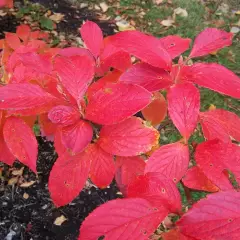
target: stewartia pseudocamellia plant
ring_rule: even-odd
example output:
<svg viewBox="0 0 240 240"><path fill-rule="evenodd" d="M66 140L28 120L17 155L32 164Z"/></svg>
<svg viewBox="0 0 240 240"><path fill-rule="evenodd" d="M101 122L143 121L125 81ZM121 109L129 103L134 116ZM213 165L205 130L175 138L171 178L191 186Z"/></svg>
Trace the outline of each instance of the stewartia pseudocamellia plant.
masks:
<svg viewBox="0 0 240 240"><path fill-rule="evenodd" d="M231 44L233 34L212 28L205 29L196 38L189 56L186 60L180 55L189 48L191 41L174 35L158 39L137 31L125 31L104 39L100 29L95 23L88 21L79 29L86 48L73 47L62 49L48 47L48 35L40 32L32 32L27 25L19 26L16 33L7 33L5 39L0 42L1 51L2 85L0 89L1 127L0 136L0 160L10 165L17 159L36 173L37 143L32 129L34 122L38 122L43 136L53 139L58 156L49 178L49 190L54 204L58 207L68 204L78 195L88 178L96 185L101 188L110 184L114 177L120 189L126 198L110 201L94 210L81 225L79 240L95 240L102 236L107 240L119 239L144 240L150 237L169 213L181 216L177 223L165 228L162 239L198 240L237 240L240 236L240 194L231 184L228 170L232 173L239 184L240 177L240 148L236 143L240 141L240 118L235 114L222 109L215 109L200 113L200 95L198 86L205 87L235 98L240 98L240 80L234 73L219 64L211 63L195 63L188 65L190 59L204 56ZM167 111L170 118L182 136L181 140L175 143L159 146L159 133L153 126L157 125L166 117ZM187 212L183 214L180 194L176 185L181 180L186 188L210 192L207 198L199 201ZM199 122L206 140L196 147L194 158L195 164L191 168L188 141ZM141 110L146 121L135 116ZM167 101L159 91L167 91ZM137 59L133 63L131 55Z"/></svg>

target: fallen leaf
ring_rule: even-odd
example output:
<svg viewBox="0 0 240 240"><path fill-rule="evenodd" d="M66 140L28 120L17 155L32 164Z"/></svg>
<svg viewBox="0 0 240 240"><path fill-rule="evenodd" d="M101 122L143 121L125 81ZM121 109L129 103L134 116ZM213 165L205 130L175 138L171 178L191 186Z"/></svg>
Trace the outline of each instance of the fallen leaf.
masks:
<svg viewBox="0 0 240 240"><path fill-rule="evenodd" d="M119 31L136 30L135 29L134 27L130 25L130 23L125 20L119 20L121 21L117 21L116 24L118 27Z"/></svg>
<svg viewBox="0 0 240 240"><path fill-rule="evenodd" d="M240 10L239 10L235 12L236 15L240 15Z"/></svg>
<svg viewBox="0 0 240 240"><path fill-rule="evenodd" d="M29 194L25 193L24 192L23 197L24 199L28 199L29 198Z"/></svg>
<svg viewBox="0 0 240 240"><path fill-rule="evenodd" d="M167 20L163 20L159 23L162 23L160 24L166 27L168 27L173 26L174 22L174 20L170 19L165 19Z"/></svg>
<svg viewBox="0 0 240 240"><path fill-rule="evenodd" d="M6 12L2 10L0 10L0 16L2 17L8 14L6 13L8 12Z"/></svg>
<svg viewBox="0 0 240 240"><path fill-rule="evenodd" d="M160 5L162 3L163 3L164 0L153 0L153 4Z"/></svg>
<svg viewBox="0 0 240 240"><path fill-rule="evenodd" d="M63 215L61 215L61 216L56 218L54 222L54 225L61 226L63 222L64 222L68 219Z"/></svg>
<svg viewBox="0 0 240 240"><path fill-rule="evenodd" d="M173 14L173 18L175 18L176 15L183 17L188 17L188 14L187 10L179 7L175 9Z"/></svg>
<svg viewBox="0 0 240 240"><path fill-rule="evenodd" d="M20 187L26 188L31 186L37 181L31 181L29 182L25 182L20 185Z"/></svg>
<svg viewBox="0 0 240 240"><path fill-rule="evenodd" d="M109 7L105 2L103 2L99 4L101 8L104 13L107 12L107 11Z"/></svg>
<svg viewBox="0 0 240 240"><path fill-rule="evenodd" d="M55 13L48 18L55 22L58 23L59 23L63 20L65 15L60 13Z"/></svg>
<svg viewBox="0 0 240 240"><path fill-rule="evenodd" d="M12 175L17 176L22 176L24 168L23 166L21 169L17 169L12 171L12 173L11 171Z"/></svg>
<svg viewBox="0 0 240 240"><path fill-rule="evenodd" d="M8 185L12 185L11 186L16 184L18 181L18 177L14 177L8 180Z"/></svg>

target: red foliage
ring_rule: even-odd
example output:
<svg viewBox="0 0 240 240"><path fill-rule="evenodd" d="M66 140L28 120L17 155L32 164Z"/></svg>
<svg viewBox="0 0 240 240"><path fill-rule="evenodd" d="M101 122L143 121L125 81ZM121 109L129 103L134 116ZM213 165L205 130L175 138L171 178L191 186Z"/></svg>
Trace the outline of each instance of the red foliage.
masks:
<svg viewBox="0 0 240 240"><path fill-rule="evenodd" d="M94 240L103 235L105 240L121 239L148 239L162 221L166 231L161 237L165 239L194 240L212 240L239 239L240 197L230 180L234 174L236 183L240 184L240 148L237 143L240 139L240 118L234 113L221 109L200 112L200 93L196 85L208 88L232 97L240 98L240 78L223 66L213 63L196 63L188 66L188 59L206 55L231 44L232 34L216 29L208 28L196 37L189 57L185 61L181 55L177 61L172 61L189 48L191 40L175 36L169 36L159 39L137 31L124 31L105 39L100 29L95 23L88 21L81 27L80 32L87 48L70 47L65 49L51 48L48 44L48 34L38 31L32 32L28 25L19 26L16 33L6 33L6 37L0 44L2 50L0 66L2 71L0 93L0 160L11 166L16 158L36 173L37 151L37 142L32 130L34 122L38 122L42 135L53 141L58 157L49 176L49 190L54 204L58 207L68 204L79 194L88 178L98 187L103 188L110 184L115 177L118 186L126 198L111 201L94 210L81 226L79 239ZM159 131L153 127L161 123L167 115L167 109L170 118L184 139L174 143L159 146ZM180 194L176 185L180 180L189 199L191 189L211 192L211 195L195 204L187 213L183 213ZM197 146L192 142L191 137L199 122L206 140ZM165 219L167 215L174 213L181 217L177 224L169 224L170 216ZM147 121L132 115L141 112ZM131 62L131 54L138 59L135 64ZM168 92L165 99L159 90Z"/></svg>

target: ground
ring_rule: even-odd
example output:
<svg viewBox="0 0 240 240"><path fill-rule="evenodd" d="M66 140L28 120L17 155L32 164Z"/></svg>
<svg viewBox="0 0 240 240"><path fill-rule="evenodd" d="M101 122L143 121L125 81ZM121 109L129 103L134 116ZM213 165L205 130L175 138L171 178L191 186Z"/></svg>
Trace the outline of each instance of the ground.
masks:
<svg viewBox="0 0 240 240"><path fill-rule="evenodd" d="M97 0L84 1L72 0L72 6L64 1L50 0L33 0L29 1L16 1L17 11L9 11L7 15L0 14L0 38L4 37L4 31L14 32L17 25L24 22L29 23L34 27L49 31L52 35L52 46L58 46L81 45L78 30L83 21L88 19L97 22L101 27L105 36L110 35L117 31L126 28L134 28L159 37L175 34L193 39L201 31L207 27L216 27L229 31L240 29L240 0L223 1L219 0L113 0L100 1L103 5ZM14 181L13 170L21 169L22 165L17 162L12 169L2 165L0 173L1 184L0 189L0 201L1 205L0 220L0 240L8 236L7 240L31 240L73 240L77 238L79 226L83 219L97 206L111 199L118 197L118 190L114 184L109 188L101 190L97 189L93 186L84 190L72 203L65 207L56 209L51 202L47 188L47 182L49 174L56 157L52 144L39 136L40 147L38 162L38 178L26 169L17 178L23 178L29 182L36 181L33 185L23 189L16 184L9 184L9 180ZM217 62L224 65L240 76L240 32L234 34L233 45L209 56L197 60L203 60L209 62ZM234 112L240 115L240 106L239 101L205 89L201 89L201 111L209 108L210 104L214 104L218 108L223 108ZM167 118L161 125L161 144L178 141L181 137ZM48 18L55 13L60 13L64 14L64 20L60 20L57 24ZM201 142L203 137L198 128L190 141ZM54 220L62 214L67 220L60 226L55 225ZM190 192L194 201L205 196L204 192ZM185 17L173 14L176 8L185 9L187 13ZM184 204L188 205L183 186L179 184ZM171 20L170 26L163 26L162 20ZM43 5L31 5L37 2Z"/></svg>

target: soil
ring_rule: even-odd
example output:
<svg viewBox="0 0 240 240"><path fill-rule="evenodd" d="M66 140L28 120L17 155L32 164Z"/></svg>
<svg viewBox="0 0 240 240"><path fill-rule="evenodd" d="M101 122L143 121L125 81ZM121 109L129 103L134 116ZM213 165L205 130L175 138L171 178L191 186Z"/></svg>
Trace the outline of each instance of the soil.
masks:
<svg viewBox="0 0 240 240"><path fill-rule="evenodd" d="M117 198L118 189L114 183L108 188L100 190L93 186L87 189L84 189L74 201L65 207L55 208L50 198L47 185L49 174L54 163L57 157L54 151L54 148L52 142L47 142L44 138L38 137L39 147L39 153L37 167L39 174L37 177L25 167L23 176L26 181L36 181L35 184L28 188L22 188L18 186L8 186L6 180L10 178L9 173L9 168L5 164L4 168L3 177L6 181L2 183L0 194L0 240L74 240L75 240L79 234L79 228L81 223L90 212L98 206L109 200ZM60 226L54 225L55 219L63 214L67 220ZM15 163L13 167L19 169L23 166L19 163ZM24 193L29 195L28 199L24 199Z"/></svg>

